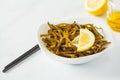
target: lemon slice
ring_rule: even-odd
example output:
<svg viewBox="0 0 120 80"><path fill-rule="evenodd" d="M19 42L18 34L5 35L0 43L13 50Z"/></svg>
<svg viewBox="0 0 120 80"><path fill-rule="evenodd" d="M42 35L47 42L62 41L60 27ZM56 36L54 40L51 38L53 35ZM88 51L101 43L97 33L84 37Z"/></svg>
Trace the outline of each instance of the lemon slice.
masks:
<svg viewBox="0 0 120 80"><path fill-rule="evenodd" d="M85 5L86 10L90 13L94 15L99 15L97 16L104 14L107 10L108 6L107 2L108 4L108 0L86 0Z"/></svg>
<svg viewBox="0 0 120 80"><path fill-rule="evenodd" d="M75 45L77 48L77 52L81 52L86 50L90 48L94 43L95 42L95 38L94 34L90 31L86 29L80 29L80 35L79 35L72 41L73 45Z"/></svg>

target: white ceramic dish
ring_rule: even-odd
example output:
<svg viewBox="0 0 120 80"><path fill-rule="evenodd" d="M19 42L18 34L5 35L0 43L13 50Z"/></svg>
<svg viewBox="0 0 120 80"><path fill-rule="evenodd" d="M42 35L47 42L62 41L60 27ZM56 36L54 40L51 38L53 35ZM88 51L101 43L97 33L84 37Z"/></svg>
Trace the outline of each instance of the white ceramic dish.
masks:
<svg viewBox="0 0 120 80"><path fill-rule="evenodd" d="M100 52L96 54L83 57L75 58L67 58L56 55L50 52L43 43L40 37L40 34L47 33L47 32L49 28L49 25L48 27L47 22L41 25L38 30L38 34L37 34L39 46L40 46L42 51L50 58L61 62L63 63L72 64L80 64L85 63L92 60L96 58L102 54L106 53L106 51L108 51L112 48L113 44L113 40L112 34L110 30L107 25L103 22L99 20L95 20L91 18L83 18L79 19L75 19L67 20L63 20L55 22L49 22L54 24L61 23L73 23L71 22L75 21L80 24L86 24L91 23L97 26L98 27L102 27L104 32L104 35L106 39L107 40L111 42L112 42L108 47L107 45L107 48L101 52Z"/></svg>

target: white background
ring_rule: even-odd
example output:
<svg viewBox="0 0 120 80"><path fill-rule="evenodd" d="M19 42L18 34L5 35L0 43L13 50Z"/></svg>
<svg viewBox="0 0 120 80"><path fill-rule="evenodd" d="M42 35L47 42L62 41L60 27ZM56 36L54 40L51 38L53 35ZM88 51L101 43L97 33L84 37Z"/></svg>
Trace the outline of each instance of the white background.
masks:
<svg viewBox="0 0 120 80"><path fill-rule="evenodd" d="M79 65L69 65L60 63L52 60L47 57L40 51L37 52L16 66L8 72L6 73L2 73L3 67L32 47L37 43L36 35L38 27L44 22L50 21L53 20L58 20L66 18L79 18L83 16L87 17L89 16L95 18L100 19L105 21L106 17L106 14L102 16L98 17L93 16L86 12L84 8L84 0L0 0L0 80L120 80L120 42L119 44L120 38L120 33L112 32L116 43L114 48L108 53L105 54L101 56L97 59L85 64Z"/></svg>

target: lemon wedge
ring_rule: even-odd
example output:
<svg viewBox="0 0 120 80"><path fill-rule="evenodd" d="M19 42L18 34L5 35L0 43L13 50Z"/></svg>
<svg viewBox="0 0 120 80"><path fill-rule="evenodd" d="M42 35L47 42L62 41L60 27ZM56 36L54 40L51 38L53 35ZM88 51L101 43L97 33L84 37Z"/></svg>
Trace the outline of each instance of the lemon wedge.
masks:
<svg viewBox="0 0 120 80"><path fill-rule="evenodd" d="M85 5L86 10L90 13L97 16L104 14L107 10L108 6L108 0L86 0Z"/></svg>
<svg viewBox="0 0 120 80"><path fill-rule="evenodd" d="M81 52L86 50L90 48L94 43L95 41L95 37L93 33L87 29L80 29L80 35L79 35L72 41L73 45L75 45L77 48L77 52Z"/></svg>

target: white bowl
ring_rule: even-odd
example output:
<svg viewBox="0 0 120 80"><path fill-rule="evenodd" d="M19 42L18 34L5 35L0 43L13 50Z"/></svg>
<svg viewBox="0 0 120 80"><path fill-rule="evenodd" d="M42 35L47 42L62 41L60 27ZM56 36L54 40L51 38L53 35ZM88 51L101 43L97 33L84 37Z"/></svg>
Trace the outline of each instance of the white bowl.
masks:
<svg viewBox="0 0 120 80"><path fill-rule="evenodd" d="M54 54L47 49L40 37L41 34L46 33L47 33L47 32L49 28L49 25L48 27L47 22L42 24L39 28L38 31L37 38L38 36L38 42L41 49L49 58L59 61L63 63L72 64L80 64L85 63L92 60L96 58L102 54L106 53L106 51L109 51L113 45L113 41L112 33L111 32L107 25L105 24L106 23L99 20L95 20L91 18L81 18L79 19L64 20L59 21L55 22L57 21L53 22L49 22L54 24L63 23L73 23L73 21L75 21L79 24L86 24L91 23L97 26L98 27L102 27L104 32L104 36L106 39L107 40L111 42L112 42L110 45L108 45L106 49L101 52L91 55L85 56L86 57L72 58L68 58L59 56L55 54Z"/></svg>

